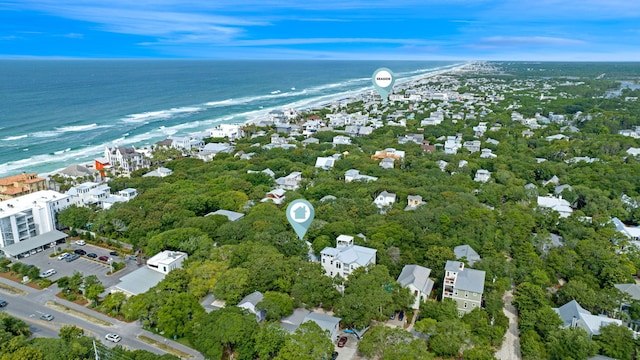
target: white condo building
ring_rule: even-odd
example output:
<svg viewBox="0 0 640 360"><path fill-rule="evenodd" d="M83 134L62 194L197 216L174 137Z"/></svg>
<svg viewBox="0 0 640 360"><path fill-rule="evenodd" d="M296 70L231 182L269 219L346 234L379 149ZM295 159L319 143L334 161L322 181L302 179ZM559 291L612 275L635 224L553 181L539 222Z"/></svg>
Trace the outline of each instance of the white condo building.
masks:
<svg viewBox="0 0 640 360"><path fill-rule="evenodd" d="M333 277L339 275L345 278L355 270L360 267L371 265L376 263L376 254L377 250L357 245L354 245L354 237L346 235L339 235L337 239L337 244L335 248L327 247L321 251L321 263L327 275Z"/></svg>
<svg viewBox="0 0 640 360"><path fill-rule="evenodd" d="M56 228L56 214L73 204L69 196L52 190L44 190L0 202L0 249L6 256L15 257L28 256L32 250L39 251L44 247L65 238L66 234L59 232Z"/></svg>

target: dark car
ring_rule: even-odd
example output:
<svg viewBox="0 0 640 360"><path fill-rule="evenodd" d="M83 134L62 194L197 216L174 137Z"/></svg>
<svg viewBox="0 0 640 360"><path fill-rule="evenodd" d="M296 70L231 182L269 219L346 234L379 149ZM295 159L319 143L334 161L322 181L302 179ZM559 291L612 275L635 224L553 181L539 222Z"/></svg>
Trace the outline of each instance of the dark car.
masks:
<svg viewBox="0 0 640 360"><path fill-rule="evenodd" d="M81 249L78 249L74 250L74 253L80 255L85 255L86 253L86 251Z"/></svg>
<svg viewBox="0 0 640 360"><path fill-rule="evenodd" d="M112 256L117 256L119 255L118 252L114 251L112 251L108 254Z"/></svg>
<svg viewBox="0 0 640 360"><path fill-rule="evenodd" d="M333 352L331 358L331 360L336 360L339 354L338 352Z"/></svg>
<svg viewBox="0 0 640 360"><path fill-rule="evenodd" d="M0 307L4 307L7 306L7 302L3 300L0 299Z"/></svg>
<svg viewBox="0 0 640 360"><path fill-rule="evenodd" d="M399 315L398 316L398 320L401 321L403 320L405 315L404 311L400 311Z"/></svg>
<svg viewBox="0 0 640 360"><path fill-rule="evenodd" d="M98 259L102 261L109 261L109 258L106 256L100 256Z"/></svg>
<svg viewBox="0 0 640 360"><path fill-rule="evenodd" d="M345 346L347 342L348 338L345 336L341 337L340 337L337 343L337 346L340 347L340 348Z"/></svg>
<svg viewBox="0 0 640 360"><path fill-rule="evenodd" d="M79 258L81 256L77 254L70 254L69 256L65 258L66 263L67 262L71 262Z"/></svg>
<svg viewBox="0 0 640 360"><path fill-rule="evenodd" d="M94 259L98 257L98 255L94 253L88 253L86 256L90 258L94 258Z"/></svg>

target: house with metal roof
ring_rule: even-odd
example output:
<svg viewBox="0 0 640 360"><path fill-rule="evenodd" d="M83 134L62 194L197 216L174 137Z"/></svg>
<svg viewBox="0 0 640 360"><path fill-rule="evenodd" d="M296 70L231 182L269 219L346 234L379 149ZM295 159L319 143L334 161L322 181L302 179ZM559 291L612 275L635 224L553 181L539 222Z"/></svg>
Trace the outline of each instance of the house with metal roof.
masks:
<svg viewBox="0 0 640 360"><path fill-rule="evenodd" d="M354 237L346 235L339 235L336 241L336 247L326 247L321 252L321 263L327 276L335 277L337 274L345 278L355 270L360 267L364 267L376 263L376 254L377 250L357 245L354 245Z"/></svg>
<svg viewBox="0 0 640 360"><path fill-rule="evenodd" d="M454 247L454 253L457 260L461 260L462 258L466 259L469 266L473 266L473 264L481 259L478 253L469 245L462 245Z"/></svg>
<svg viewBox="0 0 640 360"><path fill-rule="evenodd" d="M621 320L608 318L604 315L593 315L587 310L581 307L577 301L573 300L560 307L553 309L563 321L562 328L574 328L578 327L584 329L590 337L600 334L600 328L612 324L621 325L623 324Z"/></svg>
<svg viewBox="0 0 640 360"><path fill-rule="evenodd" d="M456 302L457 308L460 315L471 312L475 307L481 307L484 289L485 273L484 271L466 268L464 262L454 261L447 261L445 267L445 275L443 285L443 300L447 298L451 299Z"/></svg>
<svg viewBox="0 0 640 360"><path fill-rule="evenodd" d="M431 269L418 265L405 265L402 270L402 271L397 280L400 285L410 290L414 298L412 306L413 309L419 309L420 303L428 299L433 288L434 282L429 277Z"/></svg>

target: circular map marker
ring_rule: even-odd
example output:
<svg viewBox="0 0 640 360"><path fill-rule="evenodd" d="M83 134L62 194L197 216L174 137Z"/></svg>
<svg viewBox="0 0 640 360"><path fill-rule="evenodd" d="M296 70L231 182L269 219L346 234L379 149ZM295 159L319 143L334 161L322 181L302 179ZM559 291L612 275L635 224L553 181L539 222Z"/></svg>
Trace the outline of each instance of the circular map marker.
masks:
<svg viewBox="0 0 640 360"><path fill-rule="evenodd" d="M382 98L383 102L387 101L389 93L390 93L395 81L394 76L390 69L384 68L378 68L373 74L372 81L375 88Z"/></svg>

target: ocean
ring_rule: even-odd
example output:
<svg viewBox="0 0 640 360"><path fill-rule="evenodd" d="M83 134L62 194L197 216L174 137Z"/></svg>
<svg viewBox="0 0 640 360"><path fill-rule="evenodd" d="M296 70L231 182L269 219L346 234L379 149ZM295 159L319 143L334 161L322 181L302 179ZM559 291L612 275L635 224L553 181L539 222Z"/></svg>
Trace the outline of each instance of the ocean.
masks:
<svg viewBox="0 0 640 360"><path fill-rule="evenodd" d="M373 90L371 76L378 67L388 67L397 77L396 84L459 65L453 62L395 61L221 61L199 60L0 60L0 177L16 174L23 171L47 174L71 164L90 162L103 154L105 146L141 146L150 145L171 135L182 136L212 128L221 123L241 123L262 119L272 110L293 108L303 110L356 94Z"/></svg>

